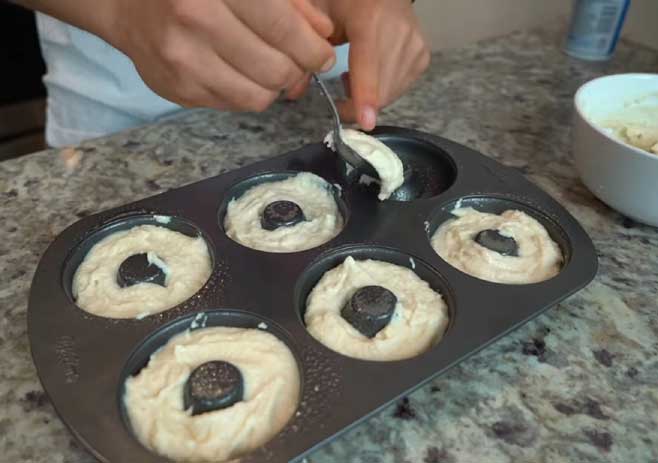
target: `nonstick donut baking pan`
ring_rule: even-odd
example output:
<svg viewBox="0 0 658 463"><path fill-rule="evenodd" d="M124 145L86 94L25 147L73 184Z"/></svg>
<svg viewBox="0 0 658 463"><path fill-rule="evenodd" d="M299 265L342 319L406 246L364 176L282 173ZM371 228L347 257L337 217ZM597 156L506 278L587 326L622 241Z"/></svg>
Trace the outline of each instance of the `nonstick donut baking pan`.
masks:
<svg viewBox="0 0 658 463"><path fill-rule="evenodd" d="M42 257L33 281L29 301L28 328L33 359L44 388L63 422L91 453L102 462L159 462L168 460L146 449L133 435L121 400L126 377L136 373L148 362L149 356L176 334L200 326L233 326L265 329L286 343L296 358L302 380L298 409L284 429L264 446L240 458L245 462L280 462L301 460L305 455L557 303L589 283L597 272L597 258L593 243L575 219L552 198L523 177L520 173L468 148L436 136L402 128L380 127L372 133L394 149L414 175L390 200L379 202L372 188L359 182L329 149L320 143L118 208L83 218L60 234ZM358 259L372 258L411 268L441 294L449 307L450 321L442 340L426 352L409 360L382 362L358 360L335 353L318 342L305 330L303 314L307 295L324 272L341 263L348 255ZM89 249L102 238L115 231L150 222L187 234L204 236L214 265L210 279L194 297L168 311L138 319L110 319L91 315L76 306L71 289L73 274ZM559 275L540 283L517 285L495 284L466 275L442 260L430 247L430 237L458 203L481 211L499 213L508 209L520 209L539 221L562 250L564 262ZM250 249L228 238L222 226L228 202L258 183L284 178L302 170L314 173L331 183L345 222L342 232L324 245L297 253L269 253Z"/></svg>

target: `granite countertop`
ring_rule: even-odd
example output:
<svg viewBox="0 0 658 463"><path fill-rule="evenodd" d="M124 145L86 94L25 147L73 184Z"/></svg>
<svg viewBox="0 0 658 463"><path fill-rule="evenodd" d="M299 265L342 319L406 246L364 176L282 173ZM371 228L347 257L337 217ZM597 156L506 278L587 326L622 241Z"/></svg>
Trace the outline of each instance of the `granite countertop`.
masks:
<svg viewBox="0 0 658 463"><path fill-rule="evenodd" d="M462 49L435 54L432 67L415 89L383 114L380 122L416 128L458 141L518 169L560 201L581 222L594 241L600 257L600 271L594 282L576 295L310 456L309 461L425 463L486 462L643 462L658 461L658 230L628 220L596 200L576 177L569 146L572 95L580 84L598 75L631 71L658 72L658 52L623 42L613 62L592 64L571 59L558 50L558 34L534 31L515 34ZM329 122L317 95L296 103L279 103L267 113L234 115L200 111L88 143L74 149L52 150L0 163L0 196L3 216L0 225L0 462L83 463L93 461L74 441L54 412L40 386L30 356L26 330L27 299L31 278L42 253L57 234L80 217L227 171L321 139Z"/></svg>

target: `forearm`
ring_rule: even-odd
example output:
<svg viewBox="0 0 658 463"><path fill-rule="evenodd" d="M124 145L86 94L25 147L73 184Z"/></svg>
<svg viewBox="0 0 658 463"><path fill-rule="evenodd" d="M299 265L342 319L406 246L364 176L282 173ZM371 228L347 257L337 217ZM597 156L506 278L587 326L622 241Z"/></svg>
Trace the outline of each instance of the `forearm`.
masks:
<svg viewBox="0 0 658 463"><path fill-rule="evenodd" d="M107 41L114 42L112 31L116 29L116 25L114 19L115 2L106 0L91 2L88 0L10 0L13 2L26 8L47 14L77 27L88 31L103 38Z"/></svg>

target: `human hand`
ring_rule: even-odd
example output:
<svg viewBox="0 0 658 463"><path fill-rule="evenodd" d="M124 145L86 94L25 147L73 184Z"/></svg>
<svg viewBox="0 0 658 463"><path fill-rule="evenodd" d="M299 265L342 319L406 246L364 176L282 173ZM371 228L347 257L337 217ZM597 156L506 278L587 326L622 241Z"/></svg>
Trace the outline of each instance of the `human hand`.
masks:
<svg viewBox="0 0 658 463"><path fill-rule="evenodd" d="M116 19L104 38L129 56L145 83L154 91L166 99L188 107L209 107L217 109L263 111L278 97L280 91L289 88L307 73L327 70L333 66L335 59L333 48L327 39L333 32L333 25L328 16L307 0L269 0L265 2L254 0L115 0L112 17Z"/></svg>
<svg viewBox="0 0 658 463"><path fill-rule="evenodd" d="M330 41L335 44L350 42L349 73L343 77L348 98L337 105L343 119L347 121L356 121L365 131L375 128L378 110L390 104L400 97L420 76L430 64L430 52L421 31L410 0L316 0L317 4L328 14L336 27ZM295 98L302 93L305 80L291 87L290 95Z"/></svg>

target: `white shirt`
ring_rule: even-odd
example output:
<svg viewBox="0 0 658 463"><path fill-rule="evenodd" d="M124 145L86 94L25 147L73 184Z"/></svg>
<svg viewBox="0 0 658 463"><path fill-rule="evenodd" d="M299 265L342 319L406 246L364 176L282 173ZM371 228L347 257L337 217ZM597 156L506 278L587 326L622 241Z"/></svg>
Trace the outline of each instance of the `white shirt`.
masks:
<svg viewBox="0 0 658 463"><path fill-rule="evenodd" d="M42 52L47 68L44 80L48 93L46 139L48 144L55 147L78 144L82 141L152 122L181 110L180 106L158 96L147 87L138 74L131 60L124 54L96 36L41 13L37 13L37 22ZM337 48L337 65L323 78L332 78L347 70L347 46Z"/></svg>

